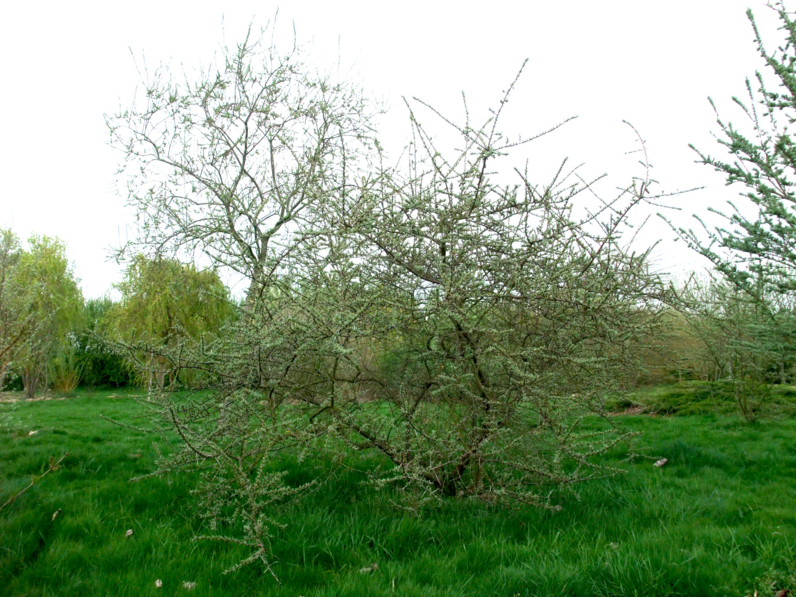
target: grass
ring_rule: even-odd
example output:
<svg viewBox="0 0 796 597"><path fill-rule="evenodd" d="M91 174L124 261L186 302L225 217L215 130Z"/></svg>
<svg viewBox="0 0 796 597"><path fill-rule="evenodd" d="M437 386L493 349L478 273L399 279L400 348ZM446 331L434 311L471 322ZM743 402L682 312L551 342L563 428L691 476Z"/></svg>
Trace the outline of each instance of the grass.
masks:
<svg viewBox="0 0 796 597"><path fill-rule="evenodd" d="M708 382L689 380L673 384L644 387L617 400L609 401L609 407L616 411L634 408L645 412L663 415L701 415L713 413L731 414L739 411L731 381ZM774 385L767 388L770 394L761 404L761 413L764 417L781 416L793 416L796 412L796 387L787 385Z"/></svg>
<svg viewBox="0 0 796 597"><path fill-rule="evenodd" d="M63 469L47 476L0 514L0 595L184 595L183 580L197 583L190 595L371 596L689 595L774 595L774 589L796 588L796 421L787 419L749 424L732 415L712 414L677 417L623 416L626 426L644 432L635 449L644 456L627 465L627 475L582 485L576 494L556 496L564 510L556 512L527 508L508 511L470 502L453 502L415 517L395 510L384 494L358 482L363 474L342 468L328 484L304 500L286 505L279 518L287 526L273 538L275 569L281 584L253 565L227 576L221 573L248 554L236 545L193 543L190 537L204 530L194 517L191 477L159 478L130 483L129 478L152 470L156 453L150 439L101 420L100 414L133 424L138 406L123 392L78 393L73 399L0 404L0 502L47 469L49 458L68 453ZM298 482L302 476L295 461L284 462ZM662 469L651 466L659 456L670 460ZM364 574L359 571L375 563L379 569Z"/></svg>

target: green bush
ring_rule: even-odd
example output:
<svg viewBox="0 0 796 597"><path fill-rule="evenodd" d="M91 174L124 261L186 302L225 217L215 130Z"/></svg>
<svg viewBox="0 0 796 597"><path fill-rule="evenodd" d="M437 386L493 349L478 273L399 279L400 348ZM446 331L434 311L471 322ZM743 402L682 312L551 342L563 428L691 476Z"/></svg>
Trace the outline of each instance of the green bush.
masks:
<svg viewBox="0 0 796 597"><path fill-rule="evenodd" d="M90 388L118 388L135 385L135 375L127 364L126 359L115 351L108 339L107 328L107 318L115 303L108 296L98 299L91 299L86 302L84 309L86 325L86 331L76 339L76 363L82 370L81 387Z"/></svg>
<svg viewBox="0 0 796 597"><path fill-rule="evenodd" d="M24 388L22 377L16 372L12 366L5 379L0 391L7 392L21 392Z"/></svg>
<svg viewBox="0 0 796 597"><path fill-rule="evenodd" d="M90 336L85 336L81 342L81 350L77 354L77 360L82 368L82 375L80 386L87 388L119 388L136 385L135 377L123 357L113 352L99 340Z"/></svg>

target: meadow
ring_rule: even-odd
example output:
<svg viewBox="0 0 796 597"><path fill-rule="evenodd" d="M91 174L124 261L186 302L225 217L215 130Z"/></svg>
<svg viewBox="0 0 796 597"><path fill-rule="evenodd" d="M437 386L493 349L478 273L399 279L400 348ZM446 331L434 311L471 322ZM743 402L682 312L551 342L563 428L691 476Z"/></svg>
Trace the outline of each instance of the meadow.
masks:
<svg viewBox="0 0 796 597"><path fill-rule="evenodd" d="M78 392L64 399L0 403L0 504L22 489L66 453L61 469L47 475L0 512L0 596L103 595L424 596L441 596L624 595L771 595L784 588L796 589L796 421L791 416L748 423L733 413L718 412L677 416L621 415L620 421L638 432L631 460L626 448L607 455L606 460L627 469L623 476L595 481L550 496L560 511L531 508L503 509L475 502L455 501L415 514L396 509L388 492L363 483L370 457L301 466L288 454L281 463L293 483L305 482L314 468L334 467L328 481L300 501L283 504L276 518L285 525L272 539L275 579L260 567L249 566L227 575L222 573L247 555L245 549L229 543L192 542L191 537L206 531L195 517L191 475L130 481L153 470L157 453L152 437L113 424L101 416L135 425L140 408L128 392ZM659 389L646 394L658 398L673 392ZM661 457L669 460L662 468L652 465Z"/></svg>

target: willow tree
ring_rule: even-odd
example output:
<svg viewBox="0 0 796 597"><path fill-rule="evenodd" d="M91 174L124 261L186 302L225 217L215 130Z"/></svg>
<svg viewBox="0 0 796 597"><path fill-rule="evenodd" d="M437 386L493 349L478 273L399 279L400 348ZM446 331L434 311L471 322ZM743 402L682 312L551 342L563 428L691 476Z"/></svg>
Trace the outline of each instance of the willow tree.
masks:
<svg viewBox="0 0 796 597"><path fill-rule="evenodd" d="M10 229L0 229L0 391L4 385L12 365L25 342L33 326L33 318L30 306L30 296L25 293L15 277L16 270L22 251L18 237Z"/></svg>
<svg viewBox="0 0 796 597"><path fill-rule="evenodd" d="M606 418L601 432L586 431L584 420L601 415L604 394L622 389L639 344L654 325L660 286L647 267L647 252L634 253L622 239L631 212L647 198L652 180L635 178L615 197L601 199L574 173L563 168L549 185L534 185L518 155L527 141L501 134L500 118L510 94L479 124L441 119L458 137L455 150L441 149L410 109L414 139L403 161L390 168L371 134L367 105L356 90L314 75L295 60L295 50L284 54L247 42L228 54L218 70L203 71L197 83L174 85L162 74L146 85L147 109L130 111L111 121L111 131L130 165L130 200L139 212L141 233L136 242L152 251L188 246L245 275L251 286L242 316L214 343L183 343L176 349L184 363L207 373L209 393L176 403L166 391L149 396L156 430L179 433L184 446L161 461L159 472L196 468L202 475L201 505L215 539L231 528L243 528L243 536L230 539L252 547L251 561L268 562L271 515L285 497L302 489L285 485L275 458L286 450L313 454L371 451L383 457L374 482L396 488L409 504L458 497L556 507L548 498L550 489L617 472L599 465L596 457L629 437Z"/></svg>
<svg viewBox="0 0 796 597"><path fill-rule="evenodd" d="M66 246L59 239L34 235L28 241L28 249L19 250L13 267L7 272L3 292L9 294L5 307L13 306L12 315L17 318L15 325L22 334L22 341L13 346L15 368L22 377L26 396L32 399L39 389L48 382L49 369L52 359L58 350L68 343L68 334L79 330L83 302L83 298L71 265L66 255Z"/></svg>
<svg viewBox="0 0 796 597"><path fill-rule="evenodd" d="M183 339L200 339L204 334L216 335L234 315L234 306L231 302L228 290L214 270L200 271L193 265L162 257L151 259L139 254L127 265L124 280L114 287L121 293L121 300L108 311L107 322L126 346L135 347L135 353L144 359L148 387L155 381L162 389L167 381L174 383L181 370L181 363L168 358Z"/></svg>

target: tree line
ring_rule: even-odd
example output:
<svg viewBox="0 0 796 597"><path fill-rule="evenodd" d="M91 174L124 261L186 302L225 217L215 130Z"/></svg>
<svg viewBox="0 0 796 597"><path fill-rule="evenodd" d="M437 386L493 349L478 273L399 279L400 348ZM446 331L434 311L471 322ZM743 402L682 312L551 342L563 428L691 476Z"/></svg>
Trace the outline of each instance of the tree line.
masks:
<svg viewBox="0 0 796 597"><path fill-rule="evenodd" d="M193 265L166 258L150 260L139 254L127 264L123 281L114 286L120 298L115 301L108 297L84 300L73 266L68 260L64 243L57 239L33 235L24 245L10 229L0 229L0 390L22 390L28 399L47 389L67 394L80 386L90 388L116 388L156 384L160 387L177 383L178 373L168 367L164 359L149 355L149 366L145 375L134 366L135 358L144 358L141 353L131 353L124 348L136 342L165 348L175 346L183 337L217 333L234 314L236 305L216 272L199 270Z"/></svg>
<svg viewBox="0 0 796 597"><path fill-rule="evenodd" d="M139 254L129 261L122 281L114 286L119 300L106 297L84 300L61 240L35 236L28 240L26 249L11 230L4 230L0 266L0 317L2 322L1 389L24 391L29 398L46 389L67 394L76 388L168 387L189 387L195 378L169 361L165 354L187 339L216 338L226 324L238 318L242 304L234 299L214 270L199 270L194 264L166 258L151 259ZM626 371L631 386L663 384L686 380L745 380L751 391L765 394L766 385L792 383L796 356L790 341L793 307L782 294L767 296L764 303L751 301L730 284L708 276L694 277L675 289L654 333L646 338L637 369Z"/></svg>

